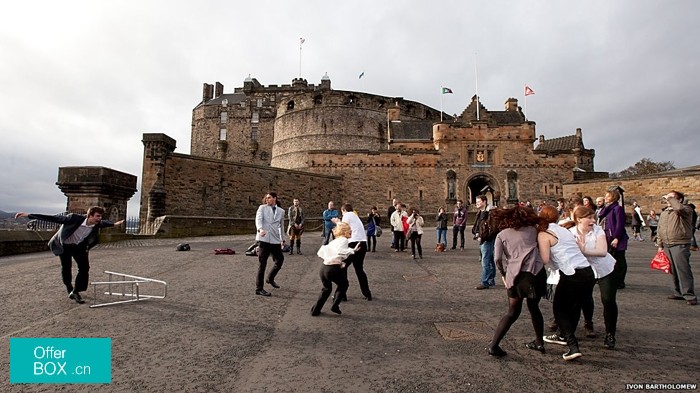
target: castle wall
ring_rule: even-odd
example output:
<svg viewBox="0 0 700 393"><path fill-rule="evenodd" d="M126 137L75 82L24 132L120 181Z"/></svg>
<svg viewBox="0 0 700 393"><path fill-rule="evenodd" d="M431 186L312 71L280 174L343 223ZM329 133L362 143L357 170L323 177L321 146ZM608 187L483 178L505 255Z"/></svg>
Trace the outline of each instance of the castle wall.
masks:
<svg viewBox="0 0 700 393"><path fill-rule="evenodd" d="M392 198L397 198L408 205L417 207L422 211L435 212L439 206L447 206L449 211L457 198L472 203L476 195L469 192L469 181L477 177L489 179L494 190L500 197L500 205L507 204L509 193L508 175L512 171L518 176L515 184L518 200L531 202L556 199L562 195L562 183L569 182L573 179L573 157L559 157L542 160L537 164L527 161L508 161L498 165L469 165L458 160L449 161L439 152L390 152L373 153L358 151L339 154L331 152L309 152L310 164L309 171L343 177L344 188L351 192L342 196L361 212L367 212L374 205L384 212L391 203ZM504 151L520 150L520 154L514 151L515 156L533 157L524 143L501 146ZM450 200L448 192L448 171L455 171L455 198ZM509 153L502 153L507 158Z"/></svg>
<svg viewBox="0 0 700 393"><path fill-rule="evenodd" d="M291 205L294 198L299 198L309 217L318 217L327 206L328 200L338 200L343 191L343 183L339 177L274 168L270 167L174 153L176 141L164 134L143 134L144 158L142 181L141 213L140 217L142 225L151 224L160 216L183 216L247 218L254 217L264 195L271 191L277 192L282 206L286 208Z"/></svg>
<svg viewBox="0 0 700 393"><path fill-rule="evenodd" d="M684 193L687 201L700 207L700 169L693 167L685 170L680 170L626 179L609 179L574 182L564 184L563 193L564 197L575 195L596 197L603 196L608 189L615 186L621 186L624 190L625 210L629 213L632 208L632 202L636 201L640 205L645 216L653 208L658 214L666 205L661 198L669 192L673 190Z"/></svg>

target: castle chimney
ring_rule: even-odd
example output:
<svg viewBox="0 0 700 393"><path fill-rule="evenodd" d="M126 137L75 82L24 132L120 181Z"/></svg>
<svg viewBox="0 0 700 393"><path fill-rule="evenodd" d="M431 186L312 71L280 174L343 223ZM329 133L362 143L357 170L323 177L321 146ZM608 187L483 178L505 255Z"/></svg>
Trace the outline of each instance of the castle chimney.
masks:
<svg viewBox="0 0 700 393"><path fill-rule="evenodd" d="M541 144L545 142L545 137L544 135L540 135L539 138L539 144Z"/></svg>
<svg viewBox="0 0 700 393"><path fill-rule="evenodd" d="M508 111L518 111L518 100L515 98L509 98L505 103L505 110Z"/></svg>
<svg viewBox="0 0 700 393"><path fill-rule="evenodd" d="M326 72L323 77L321 79L321 84L320 86L321 90L330 90L331 88L331 82L330 78Z"/></svg>
<svg viewBox="0 0 700 393"><path fill-rule="evenodd" d="M203 91L202 102L206 102L212 99L214 90L213 89L214 86L206 83L204 83L203 86Z"/></svg>
<svg viewBox="0 0 700 393"><path fill-rule="evenodd" d="M215 99L223 94L224 86L220 82L216 82L214 96Z"/></svg>

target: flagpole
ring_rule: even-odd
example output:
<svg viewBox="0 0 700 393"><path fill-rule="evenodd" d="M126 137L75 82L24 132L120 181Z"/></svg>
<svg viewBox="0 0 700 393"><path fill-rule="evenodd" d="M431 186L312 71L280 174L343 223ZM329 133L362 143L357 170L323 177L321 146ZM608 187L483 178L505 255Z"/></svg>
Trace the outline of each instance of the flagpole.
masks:
<svg viewBox="0 0 700 393"><path fill-rule="evenodd" d="M478 121L480 120L479 109L479 103L478 86L478 82L477 61L477 54L475 51L474 63L475 75L475 79L476 99L476 120Z"/></svg>
<svg viewBox="0 0 700 393"><path fill-rule="evenodd" d="M302 76L302 45L304 41L304 39L302 38L300 38L300 44L299 49L300 53L299 56L299 78L303 77Z"/></svg>
<svg viewBox="0 0 700 393"><path fill-rule="evenodd" d="M443 119L443 98L444 94L443 90L444 88L445 87L441 86L440 93L440 120L442 123Z"/></svg>

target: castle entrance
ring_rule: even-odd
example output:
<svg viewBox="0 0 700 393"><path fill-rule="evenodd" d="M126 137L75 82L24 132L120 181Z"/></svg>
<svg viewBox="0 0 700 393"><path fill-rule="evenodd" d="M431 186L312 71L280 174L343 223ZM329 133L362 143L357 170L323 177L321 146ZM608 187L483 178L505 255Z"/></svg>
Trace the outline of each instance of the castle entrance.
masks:
<svg viewBox="0 0 700 393"><path fill-rule="evenodd" d="M475 204L477 196L483 194L487 196L488 202L489 205L493 206L497 205L494 202L494 197L496 194L491 179L486 175L476 175L468 180L467 185L466 195L468 195L468 201L470 205Z"/></svg>

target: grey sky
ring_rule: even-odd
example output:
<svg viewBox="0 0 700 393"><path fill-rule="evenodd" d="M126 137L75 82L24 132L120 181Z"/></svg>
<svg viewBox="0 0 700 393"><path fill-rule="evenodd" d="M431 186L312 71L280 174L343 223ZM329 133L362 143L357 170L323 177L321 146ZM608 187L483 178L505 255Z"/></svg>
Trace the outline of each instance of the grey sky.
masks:
<svg viewBox="0 0 700 393"><path fill-rule="evenodd" d="M0 18L0 133L3 147L0 162L0 211L58 212L65 208L65 197L55 185L59 166L103 166L137 175L140 183L142 152L141 135L145 132L163 132L178 140L177 152L189 153L191 110L200 101L202 84L220 81L230 93L250 74L264 84L286 84L299 75L299 37L305 37L302 54L302 76L316 85L327 71L334 89L403 97L440 109L440 86L450 87L455 94L443 96L443 110L460 114L475 93L475 57L478 68L478 88L482 103L490 110L502 110L506 99L515 96L523 107L523 88L526 83L537 93L527 99L527 116L537 123L537 133L550 138L573 134L577 126L583 129L585 147L596 149L596 171L621 171L646 156L656 161L673 161L678 168L697 164L699 113L693 98L700 92L700 80L695 73L700 60L700 45L694 42L700 30L696 20L700 12L700 2L689 0L663 1L642 0L569 2L536 0L518 1L259 1L236 4L226 1L43 1L6 3ZM129 215L137 214L137 195L129 205Z"/></svg>

